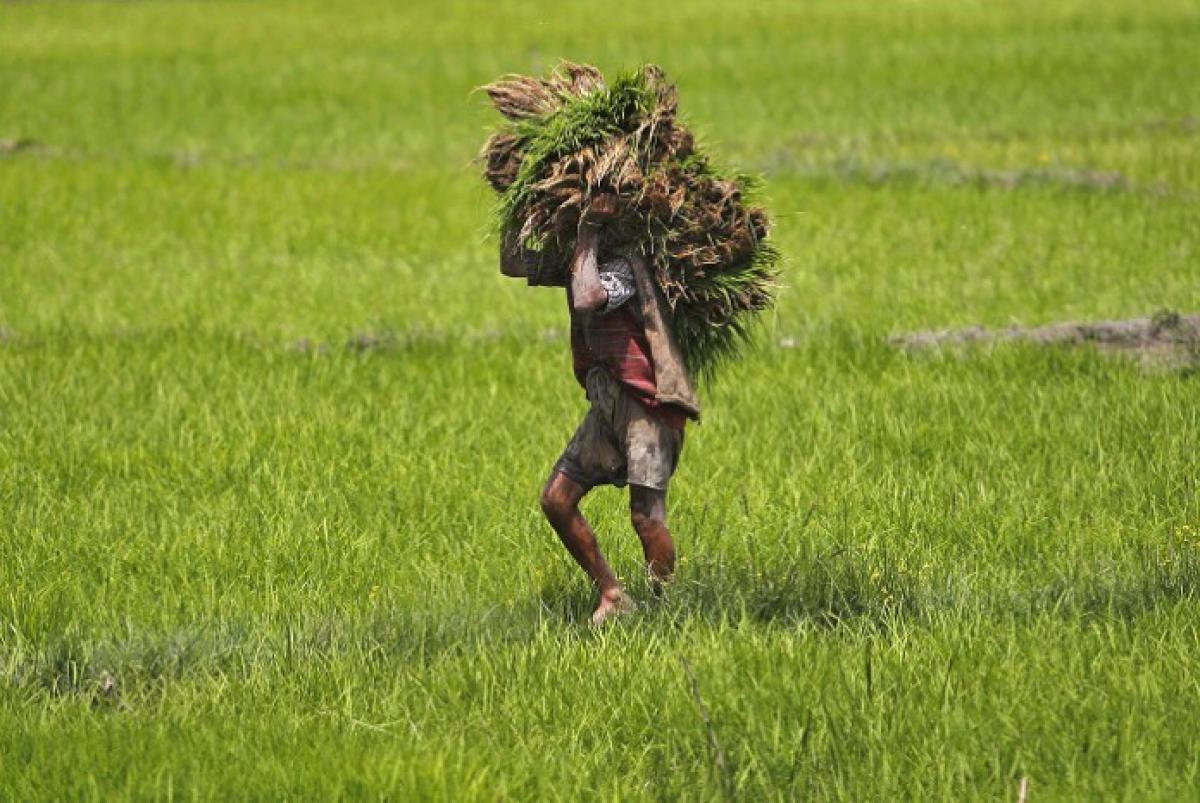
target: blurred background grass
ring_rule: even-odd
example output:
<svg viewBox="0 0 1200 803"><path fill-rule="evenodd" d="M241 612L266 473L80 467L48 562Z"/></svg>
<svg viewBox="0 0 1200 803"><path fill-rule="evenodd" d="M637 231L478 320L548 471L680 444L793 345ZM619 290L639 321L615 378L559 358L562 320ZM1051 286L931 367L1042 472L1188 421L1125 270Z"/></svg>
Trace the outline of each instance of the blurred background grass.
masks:
<svg viewBox="0 0 1200 803"><path fill-rule="evenodd" d="M522 320L543 328L558 319L557 299L534 298L477 270L492 254L486 211L490 200L471 162L494 115L474 88L504 71L544 70L566 55L614 70L658 59L679 82L688 119L734 167L767 172L779 240L792 260L780 317L788 330L850 318L873 328L1141 313L1166 305L1195 307L1196 85L1198 19L1192 4L900 4L883 11L870 4L753 4L737 8L700 2L648 8L634 4L499 7L347 4L27 4L6 8L0 136L36 145L5 158L2 304L10 328L208 323L304 337L379 324L513 329ZM880 211L904 210L900 221Z"/></svg>

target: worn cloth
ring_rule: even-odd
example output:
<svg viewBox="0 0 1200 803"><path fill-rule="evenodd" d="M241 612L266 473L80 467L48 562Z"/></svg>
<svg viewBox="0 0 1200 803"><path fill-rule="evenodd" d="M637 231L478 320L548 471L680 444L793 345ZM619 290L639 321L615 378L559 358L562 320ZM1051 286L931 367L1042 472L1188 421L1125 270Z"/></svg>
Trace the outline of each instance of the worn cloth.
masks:
<svg viewBox="0 0 1200 803"><path fill-rule="evenodd" d="M603 368L595 366L587 374L586 385L590 408L554 468L586 488L607 484L623 487L626 483L665 491L676 468L684 441L684 431L672 428L660 419L650 414L632 395L630 391Z"/></svg>
<svg viewBox="0 0 1200 803"><path fill-rule="evenodd" d="M637 287L636 303L623 307L636 306L649 361L653 367L655 388L654 397L659 403L673 405L683 411L686 417L699 420L701 412L698 397L672 329L673 314L641 254L625 253ZM502 239L500 250L500 266L502 275L525 279L529 285L565 287L569 284L565 256L548 247L540 252L522 248L515 237L510 235Z"/></svg>
<svg viewBox="0 0 1200 803"><path fill-rule="evenodd" d="M605 308L591 312L575 311L568 293L571 321L571 343L574 374L580 385L587 388L587 375L595 367L602 367L629 390L650 414L679 431L686 425L687 413L674 404L661 402L657 397L657 383L650 349L637 305L624 303L637 295L630 259L618 257L602 264L598 269L599 282L610 293Z"/></svg>
<svg viewBox="0 0 1200 803"><path fill-rule="evenodd" d="M672 312L657 283L652 277L645 260L640 255L631 259L631 265L638 288L643 332L650 349L651 358L655 369L656 397L660 403L674 405L683 410L687 416L699 421L701 413L699 400L672 327Z"/></svg>

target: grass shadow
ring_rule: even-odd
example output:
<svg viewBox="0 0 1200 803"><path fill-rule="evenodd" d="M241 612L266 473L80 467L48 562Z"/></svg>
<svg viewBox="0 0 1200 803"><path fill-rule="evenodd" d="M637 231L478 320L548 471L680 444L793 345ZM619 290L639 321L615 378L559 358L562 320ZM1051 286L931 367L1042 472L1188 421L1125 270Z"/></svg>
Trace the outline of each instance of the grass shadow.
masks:
<svg viewBox="0 0 1200 803"><path fill-rule="evenodd" d="M1018 577L990 583L972 576L918 576L885 555L864 556L847 547L816 555L776 558L764 563L715 559L691 563L660 601L649 600L635 621L659 636L682 633L699 626L742 626L749 624L785 629L805 627L831 632L842 630L883 638L896 629L980 621L1018 624L1048 617L1066 621L1133 621L1167 605L1200 599L1200 551L1194 543L1142 548L1130 564L1094 563L1036 583L1022 583ZM389 672L399 665L420 667L530 642L548 633L560 639L586 635L595 594L571 572L547 579L535 595L484 609L424 610L406 606L384 607L361 616L302 614L273 627L251 622L220 622L163 632L137 632L115 640L60 636L36 646L0 643L0 683L35 698L83 698L97 708L123 709L128 698L152 698L176 682L197 677L243 677L265 666L286 673L346 660Z"/></svg>

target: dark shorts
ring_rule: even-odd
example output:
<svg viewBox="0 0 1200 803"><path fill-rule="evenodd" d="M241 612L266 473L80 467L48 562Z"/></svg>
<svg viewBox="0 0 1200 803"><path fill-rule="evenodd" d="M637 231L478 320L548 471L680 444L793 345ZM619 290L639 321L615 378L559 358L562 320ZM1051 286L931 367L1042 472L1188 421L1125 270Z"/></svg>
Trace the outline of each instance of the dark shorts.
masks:
<svg viewBox="0 0 1200 803"><path fill-rule="evenodd" d="M684 434L651 415L608 371L594 366L586 376L587 394L591 407L554 468L585 487L608 484L620 487L627 483L665 491L674 472L683 446Z"/></svg>

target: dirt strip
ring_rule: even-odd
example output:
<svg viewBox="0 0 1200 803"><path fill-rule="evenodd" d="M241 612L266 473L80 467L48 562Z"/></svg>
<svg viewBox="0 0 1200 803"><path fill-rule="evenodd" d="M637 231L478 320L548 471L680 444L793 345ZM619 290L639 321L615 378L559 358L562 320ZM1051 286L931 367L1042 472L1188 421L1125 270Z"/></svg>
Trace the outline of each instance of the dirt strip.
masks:
<svg viewBox="0 0 1200 803"><path fill-rule="evenodd" d="M949 347L1004 342L1024 342L1038 344L1092 345L1102 350L1129 353L1154 363L1183 366L1200 363L1200 314L1185 315L1166 310L1150 317L1092 322L1065 322L1036 327L1015 326L1002 329L988 329L981 327L924 331L900 334L889 337L889 345L915 351Z"/></svg>

